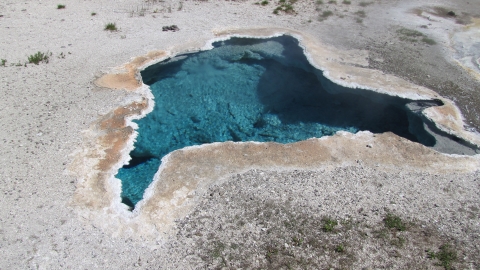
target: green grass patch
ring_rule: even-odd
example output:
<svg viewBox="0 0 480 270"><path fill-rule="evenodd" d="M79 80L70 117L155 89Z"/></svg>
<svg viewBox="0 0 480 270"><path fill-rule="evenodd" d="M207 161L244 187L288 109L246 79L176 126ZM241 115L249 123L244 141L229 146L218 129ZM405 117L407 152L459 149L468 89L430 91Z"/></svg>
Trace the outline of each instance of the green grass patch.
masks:
<svg viewBox="0 0 480 270"><path fill-rule="evenodd" d="M32 55L28 56L28 62L31 63L38 65L41 62L48 63L49 61L49 53L43 53L39 51L38 52Z"/></svg>
<svg viewBox="0 0 480 270"><path fill-rule="evenodd" d="M108 23L107 25L106 23L104 30L109 31L116 31L118 30L115 23Z"/></svg>
<svg viewBox="0 0 480 270"><path fill-rule="evenodd" d="M295 11L293 5L293 4L297 2L297 0L280 0L279 3L280 5L275 8L273 12L274 14L278 15L280 11L284 12L288 14L292 14L296 12Z"/></svg>
<svg viewBox="0 0 480 270"><path fill-rule="evenodd" d="M325 232L332 232L338 224L339 223L335 220L330 218L325 218L323 219L323 223L322 230Z"/></svg>
<svg viewBox="0 0 480 270"><path fill-rule="evenodd" d="M58 4L57 7L57 9L65 9L66 7L66 6L62 4Z"/></svg>
<svg viewBox="0 0 480 270"><path fill-rule="evenodd" d="M400 217L397 216L390 213L388 213L384 220L384 223L387 228L391 229L395 229L399 231L404 231L406 230L406 226L404 222L402 221Z"/></svg>
<svg viewBox="0 0 480 270"><path fill-rule="evenodd" d="M438 252L428 251L427 253L429 258L433 259L437 259L439 261L439 265L443 266L444 268L448 270L453 269L452 264L453 263L458 259L457 252L456 250L449 245L445 244L440 247Z"/></svg>
<svg viewBox="0 0 480 270"><path fill-rule="evenodd" d="M7 60L5 59L1 59L1 61L0 66L1 66L5 67L6 65Z"/></svg>
<svg viewBox="0 0 480 270"><path fill-rule="evenodd" d="M269 4L270 3L266 0L265 0L261 2L260 1L260 5L265 6Z"/></svg>
<svg viewBox="0 0 480 270"><path fill-rule="evenodd" d="M328 1L329 4L337 4L337 1L333 0Z"/></svg>
<svg viewBox="0 0 480 270"><path fill-rule="evenodd" d="M334 250L335 250L335 252L341 253L345 252L345 247L343 245L339 245L337 246L336 246Z"/></svg>
<svg viewBox="0 0 480 270"><path fill-rule="evenodd" d="M322 18L326 18L333 15L333 12L331 11L323 11L323 13L321 15Z"/></svg>
<svg viewBox="0 0 480 270"><path fill-rule="evenodd" d="M424 36L424 34L418 31L410 29L404 28L400 28L402 29L397 30L397 34L398 33L405 36L410 37L419 37Z"/></svg>
<svg viewBox="0 0 480 270"><path fill-rule="evenodd" d="M359 4L361 7L365 7L374 3L370 2L362 2L364 1L360 2Z"/></svg>
<svg viewBox="0 0 480 270"><path fill-rule="evenodd" d="M429 45L433 45L437 44L435 40L429 38L424 34L416 30L404 28L402 28L395 31L400 35L399 39L403 41L414 42L421 41Z"/></svg>
<svg viewBox="0 0 480 270"><path fill-rule="evenodd" d="M435 40L432 39L427 37L423 37L422 39L422 43L423 42L429 45L433 45L437 44Z"/></svg>
<svg viewBox="0 0 480 270"><path fill-rule="evenodd" d="M96 16L98 14L96 12L92 12L91 15L92 16Z"/></svg>

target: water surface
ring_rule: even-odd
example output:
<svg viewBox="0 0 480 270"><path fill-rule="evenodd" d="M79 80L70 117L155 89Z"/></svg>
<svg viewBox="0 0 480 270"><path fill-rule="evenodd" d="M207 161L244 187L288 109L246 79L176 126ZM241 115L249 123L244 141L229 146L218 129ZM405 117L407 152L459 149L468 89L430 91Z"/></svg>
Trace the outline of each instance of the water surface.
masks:
<svg viewBox="0 0 480 270"><path fill-rule="evenodd" d="M122 180L122 201L133 207L142 197L144 191L151 182L160 164L161 158L170 152L187 146L226 141L247 141L292 143L310 138L332 135L341 130L355 133L361 130L368 130L374 133L391 132L415 142L419 142L427 146L435 146L435 137L425 130L425 120L420 113L423 108L442 104L438 101L425 101L416 103L418 111L410 110L407 105L413 101L365 90L346 88L335 84L323 77L322 73L310 65L296 39L287 36L265 39L234 38L213 44L215 49L175 57L149 67L141 73L144 83L149 85L155 99L154 110L145 117L136 121L139 126L135 149L130 153L132 160L118 172L117 177Z"/></svg>

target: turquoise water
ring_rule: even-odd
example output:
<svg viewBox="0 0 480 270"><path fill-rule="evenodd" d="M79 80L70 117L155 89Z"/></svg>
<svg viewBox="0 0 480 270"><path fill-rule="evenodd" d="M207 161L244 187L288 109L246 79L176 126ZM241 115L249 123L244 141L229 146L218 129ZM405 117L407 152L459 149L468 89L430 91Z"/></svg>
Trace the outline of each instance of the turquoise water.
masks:
<svg viewBox="0 0 480 270"><path fill-rule="evenodd" d="M308 62L296 40L288 36L264 39L233 38L227 41L214 43L214 49L175 57L149 67L141 73L144 83L150 85L156 103L152 112L137 122L139 126L135 148L130 154L132 158L130 164L123 167L116 176L122 180L122 201L133 207L142 198L144 190L150 184L163 156L170 152L187 146L226 141L249 141L289 143L316 137L332 135L341 130L356 133L362 129L377 133L389 131L406 138L432 147L436 140L422 128L423 122L419 115L408 111L405 105L410 101L359 89L350 89L336 85L324 78L321 72L312 67ZM434 102L425 106L439 105Z"/></svg>

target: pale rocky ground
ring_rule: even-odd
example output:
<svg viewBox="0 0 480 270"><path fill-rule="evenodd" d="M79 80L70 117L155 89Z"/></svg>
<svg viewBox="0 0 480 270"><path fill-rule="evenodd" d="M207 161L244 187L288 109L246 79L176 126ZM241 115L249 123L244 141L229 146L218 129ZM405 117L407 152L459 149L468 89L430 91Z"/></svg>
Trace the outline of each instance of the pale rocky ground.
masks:
<svg viewBox="0 0 480 270"><path fill-rule="evenodd" d="M365 49L370 51L370 66L430 88L457 103L471 128L480 130L480 82L453 61L454 49L449 37L464 27L453 18L430 15L419 16L412 10L419 8L443 7L468 21L470 17L480 17L480 5L474 1L376 1L364 8L355 0L348 6L342 3L317 5L312 1L298 1L294 5L297 15L273 15L274 3L264 6L254 5L254 1L187 1L143 2L138 0L62 1L15 1L1 0L0 8L0 59L7 59L6 67L0 67L0 125L2 167L0 171L2 209L0 213L0 269L48 269L213 268L225 266L231 268L352 268L442 269L428 258L425 249L437 250L441 244L448 243L457 250L459 259L454 266L460 269L480 269L480 238L480 175L476 172L440 173L413 171L409 167L385 168L357 164L330 169L249 171L232 176L213 186L203 195L204 199L161 240L151 241L130 237L114 236L80 217L71 203L78 179L65 173L72 154L82 144L82 133L93 122L122 103L128 93L99 88L93 82L96 78L136 56L155 50L198 48L214 36L212 31L234 28L281 27L303 31L338 49ZM411 223L405 232L385 231L382 220L389 211ZM438 45L402 40L396 31L402 27L418 30L436 41ZM28 56L38 51L53 53L48 64L24 65ZM322 218L327 217L338 220L337 232L327 233L321 230ZM104 32L105 23L116 22L119 32ZM161 32L162 25L178 25L180 32ZM327 9L335 14L322 21L317 18ZM345 245L345 252L333 251L340 244ZM66 9L57 10L57 4L66 4ZM269 211L276 218L264 218ZM318 242L306 242L315 235ZM305 222L292 225L291 220Z"/></svg>

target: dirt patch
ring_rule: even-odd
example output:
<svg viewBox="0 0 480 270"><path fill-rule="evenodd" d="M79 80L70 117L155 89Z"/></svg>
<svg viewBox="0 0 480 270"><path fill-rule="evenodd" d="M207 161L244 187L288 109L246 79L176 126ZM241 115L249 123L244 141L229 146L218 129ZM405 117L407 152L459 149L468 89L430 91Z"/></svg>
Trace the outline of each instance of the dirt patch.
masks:
<svg viewBox="0 0 480 270"><path fill-rule="evenodd" d="M446 244L456 257L448 262L452 268L478 268L479 252L474 236L478 231L473 221L479 212L472 213L470 217L447 214L449 210L436 199L421 202L418 206L425 214L413 216L408 214L414 210L405 202L414 197L425 196L429 198L442 189L451 177L460 177L456 175L441 176L415 173L405 174L401 172L384 174L360 167L336 168L333 172L300 172L276 173L261 171L250 171L242 175L233 176L224 184L211 187L202 198L202 202L189 217L178 222L178 247L188 246L188 260L195 261L197 266L211 269L230 268L269 269L298 269L302 268L331 269L393 268L398 269L433 269L445 263L435 257ZM441 183L430 191L417 191L415 183L408 181L410 187L399 190L391 189L391 185L408 175L424 181L435 179ZM388 193L389 200L381 204L365 204L365 198L376 201L379 196L367 192ZM448 199L454 206L465 204L462 209L467 212L475 203ZM460 226L446 229L445 224L456 221L466 225L463 230ZM343 188L350 185L358 185L357 191L342 192ZM406 190L418 192L417 195L411 193Z"/></svg>

